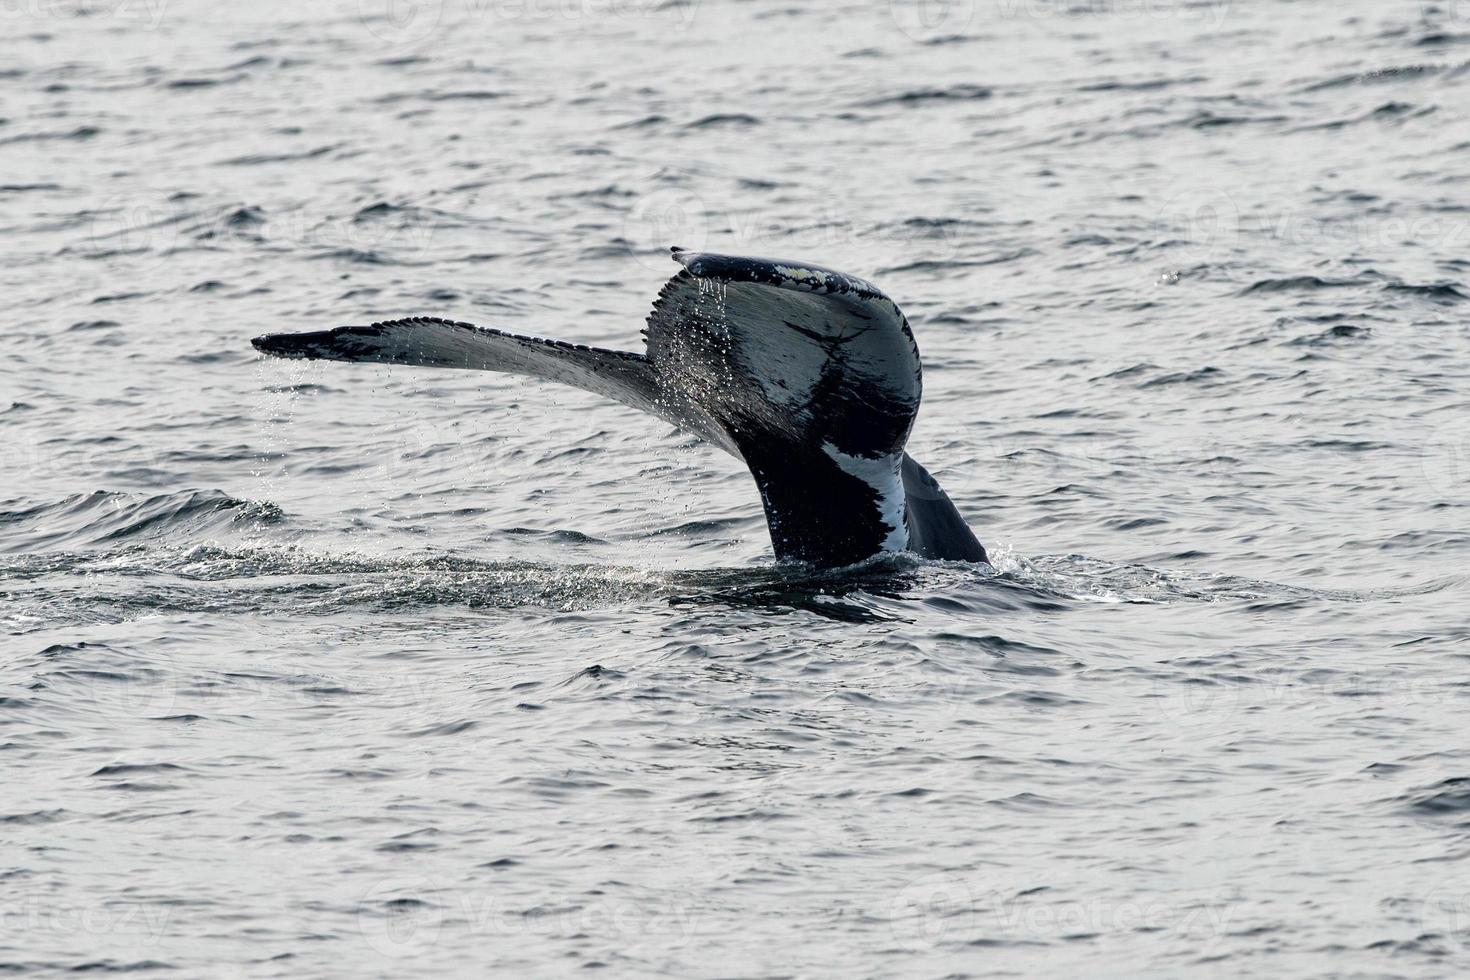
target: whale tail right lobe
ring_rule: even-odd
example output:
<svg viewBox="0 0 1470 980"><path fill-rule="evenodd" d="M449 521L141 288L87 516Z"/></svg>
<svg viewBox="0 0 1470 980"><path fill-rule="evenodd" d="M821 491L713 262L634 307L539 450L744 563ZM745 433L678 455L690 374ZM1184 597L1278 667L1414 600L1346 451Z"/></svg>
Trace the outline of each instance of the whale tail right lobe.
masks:
<svg viewBox="0 0 1470 980"><path fill-rule="evenodd" d="M922 465L905 452L901 471L905 495L906 518L909 534L909 549L923 557L941 560L989 563L986 551L946 493Z"/></svg>

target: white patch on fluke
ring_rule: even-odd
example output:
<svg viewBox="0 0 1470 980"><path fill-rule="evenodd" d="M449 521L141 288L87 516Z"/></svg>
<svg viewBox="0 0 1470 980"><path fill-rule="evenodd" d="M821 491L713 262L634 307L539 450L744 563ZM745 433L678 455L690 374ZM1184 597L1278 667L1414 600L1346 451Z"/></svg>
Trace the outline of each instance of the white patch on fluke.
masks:
<svg viewBox="0 0 1470 980"><path fill-rule="evenodd" d="M814 286L824 285L826 281L826 275L811 269L797 268L779 265L775 267L777 273L791 280L810 284Z"/></svg>
<svg viewBox="0 0 1470 980"><path fill-rule="evenodd" d="M900 472L902 453L871 459L844 453L830 443L824 443L822 449L844 472L861 480L877 492L880 519L892 529L880 545L883 551L899 553L908 549L909 537L905 518L906 500Z"/></svg>

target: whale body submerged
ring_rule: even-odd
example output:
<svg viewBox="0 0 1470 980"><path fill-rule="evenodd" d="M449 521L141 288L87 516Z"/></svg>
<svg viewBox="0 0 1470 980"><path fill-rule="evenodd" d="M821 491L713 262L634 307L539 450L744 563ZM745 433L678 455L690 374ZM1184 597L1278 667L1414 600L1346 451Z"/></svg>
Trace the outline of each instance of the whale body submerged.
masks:
<svg viewBox="0 0 1470 980"><path fill-rule="evenodd" d="M776 558L827 567L849 565L885 552L909 551L930 559L987 562L985 550L934 478L903 450L921 401L921 361L909 324L895 303L867 281L804 263L675 250L672 257L683 267L661 290L643 330L647 353L612 350L514 334L433 317L418 317L312 332L255 337L254 347L273 356L494 371L526 375L592 391L661 419L746 462L759 490Z"/></svg>

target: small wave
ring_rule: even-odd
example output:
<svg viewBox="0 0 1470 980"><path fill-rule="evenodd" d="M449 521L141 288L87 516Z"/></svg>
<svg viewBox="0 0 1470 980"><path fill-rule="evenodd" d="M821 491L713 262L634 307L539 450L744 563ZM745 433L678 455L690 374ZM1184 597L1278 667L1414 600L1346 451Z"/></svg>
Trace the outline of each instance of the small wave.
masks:
<svg viewBox="0 0 1470 980"><path fill-rule="evenodd" d="M1470 44L1470 33L1454 33L1441 31L1424 35L1415 42L1416 47L1445 47L1466 44Z"/></svg>
<svg viewBox="0 0 1470 980"><path fill-rule="evenodd" d="M1430 115L1438 111L1438 107L1433 105L1421 107L1413 104L1401 102L1389 102L1381 105L1361 115L1298 127L1293 131L1338 130L1354 125L1371 122L1388 123L1398 123Z"/></svg>
<svg viewBox="0 0 1470 980"><path fill-rule="evenodd" d="M391 105L409 101L444 102L466 101L470 102L493 101L508 97L512 93L492 90L462 90L441 92L429 91L410 93L392 93L376 98L373 102L383 105Z"/></svg>
<svg viewBox="0 0 1470 980"><path fill-rule="evenodd" d="M979 42L986 39L980 35L958 34L951 34L927 39L920 43L927 47L942 47Z"/></svg>
<svg viewBox="0 0 1470 980"><path fill-rule="evenodd" d="M1409 65L1334 76L1320 81L1309 84L1298 90L1305 93L1321 91L1329 89L1368 84L1381 84L1425 78L1444 72L1444 67L1439 65Z"/></svg>
<svg viewBox="0 0 1470 980"><path fill-rule="evenodd" d="M1396 282L1384 286L1385 291L1405 294L1422 297L1441 304L1453 304L1470 298L1458 283L1446 282L1423 284Z"/></svg>
<svg viewBox="0 0 1470 980"><path fill-rule="evenodd" d="M142 498L136 495L100 491L74 495L53 503L25 507L15 500L0 505L0 527L5 533L5 542L0 545L0 553L16 554L59 548L89 547L141 538L156 540L176 535L194 535L222 530L233 525L271 523L281 519L282 513L274 504L238 499L217 490L191 490Z"/></svg>
<svg viewBox="0 0 1470 980"><path fill-rule="evenodd" d="M948 87L926 87L907 91L894 95L881 97L859 103L859 107L872 108L891 106L901 106L912 107L936 103L972 101L990 99L993 95L993 90L987 87L973 84L958 84Z"/></svg>
<svg viewBox="0 0 1470 980"><path fill-rule="evenodd" d="M353 217L354 223L361 223L388 216L404 214L414 210L408 205L397 205L384 201L380 201L374 204L361 208Z"/></svg>
<svg viewBox="0 0 1470 980"><path fill-rule="evenodd" d="M1372 330L1367 327L1341 323L1320 332L1299 337L1287 342L1289 346L1300 346L1315 347L1336 346L1364 341L1372 337Z"/></svg>
<svg viewBox="0 0 1470 980"><path fill-rule="evenodd" d="M1303 448L1314 449L1326 449L1338 452L1376 452L1391 451L1395 448L1394 444L1369 440L1357 440L1325 438L1325 439L1312 438L1300 441L1297 445Z"/></svg>
<svg viewBox="0 0 1470 980"><path fill-rule="evenodd" d="M1087 381L1092 382L1107 380L1124 380L1143 375L1150 371L1159 370L1159 366L1150 362L1141 362L1101 375L1090 377Z"/></svg>
<svg viewBox="0 0 1470 980"><path fill-rule="evenodd" d="M920 260L897 266L886 267L878 271L880 275L911 273L916 271L957 273L961 270L1004 264L1017 261L1034 256L1037 252L1029 247L1006 251L992 256L973 259L946 259ZM942 237L945 233L941 232L935 237Z"/></svg>
<svg viewBox="0 0 1470 980"><path fill-rule="evenodd" d="M1460 776L1445 779L1433 785L1411 791L1398 798L1410 811L1431 815L1470 814L1470 777Z"/></svg>
<svg viewBox="0 0 1470 980"><path fill-rule="evenodd" d="M1172 125L1201 130L1261 124L1273 124L1289 121L1289 117L1278 115L1248 116L1242 115L1225 115L1206 110L1194 113Z"/></svg>
<svg viewBox="0 0 1470 980"><path fill-rule="evenodd" d="M685 129L701 129L721 127L749 127L761 125L761 120L757 117L744 113L721 113L708 115L685 125Z"/></svg>
<svg viewBox="0 0 1470 980"><path fill-rule="evenodd" d="M66 972L84 974L136 973L173 972L179 965L170 962L147 959L131 961L121 961L109 958L93 960L82 960L75 963L52 962L38 965L47 972Z"/></svg>
<svg viewBox="0 0 1470 980"><path fill-rule="evenodd" d="M586 545L606 545L608 541L571 529L552 529L548 530L523 527L512 527L500 532L508 536L523 538L535 538L554 543Z"/></svg>
<svg viewBox="0 0 1470 980"><path fill-rule="evenodd" d="M133 764L125 763L115 763L102 766L91 773L92 777L105 777L184 772L189 771L185 767L172 763Z"/></svg>
<svg viewBox="0 0 1470 980"><path fill-rule="evenodd" d="M241 75L234 78L224 79L218 78L189 77L172 80L165 83L164 88L175 90L194 90L210 88L239 80L245 76Z"/></svg>
<svg viewBox="0 0 1470 980"><path fill-rule="evenodd" d="M253 57L225 66L224 71L242 71L246 69L271 66L279 63L274 59L263 56L253 56Z"/></svg>
<svg viewBox="0 0 1470 980"><path fill-rule="evenodd" d="M1288 347L1340 347L1365 341L1373 337L1373 329L1368 326L1358 326L1353 323L1336 323L1318 334L1306 334L1285 342Z"/></svg>
<svg viewBox="0 0 1470 980"><path fill-rule="evenodd" d="M282 163L299 162L324 156L339 148L333 144L295 153L265 154L249 154L219 161L219 165L226 166L253 166L274 163Z"/></svg>
<svg viewBox="0 0 1470 980"><path fill-rule="evenodd" d="M5 145L30 142L70 141L85 141L93 138L100 134L101 129L91 126L81 126L68 131L56 132L25 133L10 137L0 138L0 145Z"/></svg>
<svg viewBox="0 0 1470 980"><path fill-rule="evenodd" d="M466 214L432 207L407 203L395 203L388 201L378 201L357 210L349 220L356 225L382 225L400 230L454 228L468 228L487 225L493 222ZM414 239L405 239L411 243Z"/></svg>
<svg viewBox="0 0 1470 980"><path fill-rule="evenodd" d="M1140 378L1133 386L1140 390L1144 390L1180 384L1218 384L1225 380L1226 374L1222 369L1209 365L1190 371L1169 371L1149 377L1150 373L1164 370L1160 366L1150 363L1141 363L1092 379L1093 381L1104 380L1129 381Z"/></svg>
<svg viewBox="0 0 1470 980"><path fill-rule="evenodd" d="M324 249L310 254L308 258L318 260L343 261L354 264L380 266L415 264L395 259L377 250L344 247Z"/></svg>
<svg viewBox="0 0 1470 980"><path fill-rule="evenodd" d="M41 810L0 815L0 825L22 826L43 825L60 822L66 819L67 811L63 809L55 809L51 810Z"/></svg>
<svg viewBox="0 0 1470 980"><path fill-rule="evenodd" d="M614 198L632 198L638 196L637 192L614 184L605 184L598 186L556 195L556 199L579 200L594 200Z"/></svg>
<svg viewBox="0 0 1470 980"><path fill-rule="evenodd" d="M1297 291L1312 291L1343 288L1361 285L1361 283L1353 280L1340 280L1326 279L1316 276L1300 276L1296 277L1265 279L1256 282L1237 293L1241 296Z"/></svg>
<svg viewBox="0 0 1470 980"><path fill-rule="evenodd" d="M236 229L250 228L265 224L267 219L264 209L256 206L245 206L236 209L228 214L222 221L228 227Z"/></svg>
<svg viewBox="0 0 1470 980"><path fill-rule="evenodd" d="M712 519L689 521L678 525L654 530L651 536L660 537L667 536L704 535L716 533L725 534L734 534L743 525L747 523L747 518L731 517L720 519Z"/></svg>
<svg viewBox="0 0 1470 980"><path fill-rule="evenodd" d="M1180 85L1197 84L1208 80L1203 76L1194 75L1177 78L1159 78L1136 81L1108 80L1081 85L1077 91L1092 93L1121 92L1141 92L1156 91Z"/></svg>
<svg viewBox="0 0 1470 980"><path fill-rule="evenodd" d="M477 89L426 93L421 96L424 100L434 102L457 101L486 101L497 100L508 96L512 93L502 91Z"/></svg>
<svg viewBox="0 0 1470 980"><path fill-rule="evenodd" d="M634 120L617 124L611 127L615 130L636 129L649 129L669 122L669 117L658 114L650 114Z"/></svg>

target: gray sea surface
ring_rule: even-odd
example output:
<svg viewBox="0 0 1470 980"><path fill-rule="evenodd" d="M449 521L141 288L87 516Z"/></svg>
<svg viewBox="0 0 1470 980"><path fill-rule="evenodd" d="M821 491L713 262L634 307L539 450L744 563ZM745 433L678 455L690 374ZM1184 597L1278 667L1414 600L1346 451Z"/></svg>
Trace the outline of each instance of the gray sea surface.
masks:
<svg viewBox="0 0 1470 980"><path fill-rule="evenodd" d="M3 0L0 30L0 976L130 973L178 977L657 976L675 977L1108 976L1463 977L1470 965L1470 3L1353 0L968 0L799 5L779 0L251 0ZM674 246L816 262L878 282L908 313L925 363L925 397L909 450L940 479L994 557L994 568L894 558L827 573L776 565L751 476L735 461L648 417L580 392L497 374L261 360L251 336L421 314L632 350Z"/></svg>

